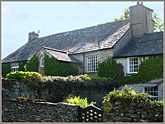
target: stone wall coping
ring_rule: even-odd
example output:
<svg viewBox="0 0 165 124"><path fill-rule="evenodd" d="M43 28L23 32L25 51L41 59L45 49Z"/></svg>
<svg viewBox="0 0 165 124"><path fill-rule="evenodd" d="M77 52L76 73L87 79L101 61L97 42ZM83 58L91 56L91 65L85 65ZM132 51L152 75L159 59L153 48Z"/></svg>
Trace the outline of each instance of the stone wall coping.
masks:
<svg viewBox="0 0 165 124"><path fill-rule="evenodd" d="M82 107L80 105L67 103L63 102L59 102L56 104L66 105L73 106L77 106Z"/></svg>
<svg viewBox="0 0 165 124"><path fill-rule="evenodd" d="M25 102L30 102L38 104L42 104L55 105L55 106L60 105L74 106L77 107L75 106L80 107L82 106L74 104L73 104L62 102L55 103L49 102L36 102L23 100L11 99L6 99L2 101L7 101L20 102L18 101Z"/></svg>

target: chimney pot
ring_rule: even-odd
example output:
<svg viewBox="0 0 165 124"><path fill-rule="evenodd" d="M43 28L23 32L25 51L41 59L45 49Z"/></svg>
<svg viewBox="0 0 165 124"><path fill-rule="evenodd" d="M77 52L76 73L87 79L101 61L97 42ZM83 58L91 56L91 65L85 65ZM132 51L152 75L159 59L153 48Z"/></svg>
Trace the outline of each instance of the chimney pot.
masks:
<svg viewBox="0 0 165 124"><path fill-rule="evenodd" d="M30 42L38 38L39 34L38 34L33 31L34 32L31 32L29 33L28 42Z"/></svg>

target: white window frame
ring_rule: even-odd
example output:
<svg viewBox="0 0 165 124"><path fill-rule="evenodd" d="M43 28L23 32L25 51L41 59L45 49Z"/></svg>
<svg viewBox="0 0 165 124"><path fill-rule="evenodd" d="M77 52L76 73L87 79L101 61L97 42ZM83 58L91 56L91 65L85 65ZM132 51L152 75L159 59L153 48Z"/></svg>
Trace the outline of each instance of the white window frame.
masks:
<svg viewBox="0 0 165 124"><path fill-rule="evenodd" d="M97 55L93 55L95 56L87 56L87 72L97 72L97 65L98 67L97 63L98 65L97 61L98 63Z"/></svg>
<svg viewBox="0 0 165 124"><path fill-rule="evenodd" d="M40 59L40 67L44 67L44 57L43 55Z"/></svg>
<svg viewBox="0 0 165 124"><path fill-rule="evenodd" d="M151 95L154 97L147 97L151 100L154 101L155 99L158 100L158 86L147 86L143 87L143 93L147 93L151 94L152 93L157 93L157 95ZM145 89L145 88L149 88L149 91L146 92ZM157 91L153 91L155 90L152 88L157 87ZM154 99L154 100L151 99L155 98Z"/></svg>
<svg viewBox="0 0 165 124"><path fill-rule="evenodd" d="M133 59L138 59L138 65L137 63L138 67L139 70L140 60L140 59L136 57L130 57L132 58L127 58L127 73L133 74L134 72L135 74L139 72L137 71L136 73L135 71L133 72L130 71L130 60ZM136 65L131 65L134 66Z"/></svg>
<svg viewBox="0 0 165 124"><path fill-rule="evenodd" d="M18 71L19 67L20 66L12 66L11 68L11 72L15 72Z"/></svg>

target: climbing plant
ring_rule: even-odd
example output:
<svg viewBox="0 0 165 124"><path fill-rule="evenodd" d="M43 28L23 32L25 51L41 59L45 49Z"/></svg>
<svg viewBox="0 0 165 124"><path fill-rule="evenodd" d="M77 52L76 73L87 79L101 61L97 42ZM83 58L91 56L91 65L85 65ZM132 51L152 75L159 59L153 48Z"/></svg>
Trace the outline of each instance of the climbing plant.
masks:
<svg viewBox="0 0 165 124"><path fill-rule="evenodd" d="M45 55L44 60L44 72L46 76L62 76L77 75L78 73L78 68L75 64L64 62L59 61L54 58L50 58L49 56Z"/></svg>
<svg viewBox="0 0 165 124"><path fill-rule="evenodd" d="M11 72L11 67L10 63L2 63L2 76L5 77L7 76L5 75Z"/></svg>
<svg viewBox="0 0 165 124"><path fill-rule="evenodd" d="M137 74L133 74L130 76L125 76L124 79L118 84L121 85L130 84L145 83L151 80L158 78L163 78L163 56L152 56L147 59L143 58L144 59L139 66L139 70Z"/></svg>
<svg viewBox="0 0 165 124"><path fill-rule="evenodd" d="M33 56L26 62L28 63L24 66L25 70L25 71L29 71L38 72L39 61L37 56Z"/></svg>

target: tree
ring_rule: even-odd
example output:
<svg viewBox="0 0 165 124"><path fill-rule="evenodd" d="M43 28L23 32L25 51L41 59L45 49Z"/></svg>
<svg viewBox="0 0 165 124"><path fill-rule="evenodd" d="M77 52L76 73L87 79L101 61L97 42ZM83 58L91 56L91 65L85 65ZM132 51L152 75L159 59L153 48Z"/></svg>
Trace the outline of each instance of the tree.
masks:
<svg viewBox="0 0 165 124"><path fill-rule="evenodd" d="M162 19L160 18L158 14L156 14L153 10L152 17L152 18L154 22L154 31L163 31L163 26L164 26L162 22Z"/></svg>
<svg viewBox="0 0 165 124"><path fill-rule="evenodd" d="M128 8L127 8L123 10L123 16L122 14L119 18L115 18L114 21L124 20L130 18L130 12Z"/></svg>
<svg viewBox="0 0 165 124"><path fill-rule="evenodd" d="M158 14L157 14L153 11L152 15L152 19L154 22L154 31L163 31L163 26L164 26L162 21ZM128 19L130 18L130 12L128 8L127 8L123 10L123 16L122 14L119 18L115 18L114 21L116 21Z"/></svg>

